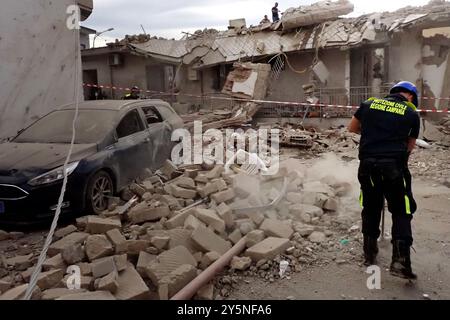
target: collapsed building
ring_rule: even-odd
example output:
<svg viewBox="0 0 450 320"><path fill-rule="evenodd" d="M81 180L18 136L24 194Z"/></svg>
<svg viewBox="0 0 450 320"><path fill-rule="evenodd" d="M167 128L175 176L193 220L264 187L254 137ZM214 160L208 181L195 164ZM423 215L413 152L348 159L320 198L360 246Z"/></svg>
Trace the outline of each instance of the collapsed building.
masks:
<svg viewBox="0 0 450 320"><path fill-rule="evenodd" d="M353 18L339 18L353 10L353 5L345 0L335 2L323 1L310 6L288 9L279 22L247 27L244 19L231 20L227 31L207 30L185 35L182 40L170 40L147 36L132 36L108 45L108 47L85 50L83 56L85 83L104 84L127 87L137 85L154 93L161 92L163 98L171 97L171 101L181 114L196 108L216 109L229 107L232 103L227 99L220 100L227 78L235 63L248 62L270 65L269 85L265 96L266 100L299 102L311 101L334 105L359 105L360 101L372 96L384 95L392 83L399 80L409 80L416 83L421 91L421 106L428 108L448 108L449 101L437 99L450 96L449 63L450 3L445 1L432 1L423 7L407 7L394 12L375 13ZM281 105L265 104L266 113L274 112ZM123 94L112 90L105 93L114 99Z"/></svg>

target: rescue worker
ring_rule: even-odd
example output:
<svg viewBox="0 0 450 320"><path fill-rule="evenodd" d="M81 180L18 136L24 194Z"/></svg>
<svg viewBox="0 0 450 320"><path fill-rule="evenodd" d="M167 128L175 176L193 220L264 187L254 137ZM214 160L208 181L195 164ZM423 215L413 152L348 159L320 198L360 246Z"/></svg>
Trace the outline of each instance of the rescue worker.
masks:
<svg viewBox="0 0 450 320"><path fill-rule="evenodd" d="M278 7L278 3L277 1L272 9L272 18L274 23L278 22L280 19L279 15L280 11Z"/></svg>
<svg viewBox="0 0 450 320"><path fill-rule="evenodd" d="M123 100L138 100L140 97L140 91L139 87L135 86L131 88L131 92L127 94L123 97Z"/></svg>
<svg viewBox="0 0 450 320"><path fill-rule="evenodd" d="M358 178L361 185L360 201L362 208L362 232L364 236L364 264L367 266L375 264L378 251L377 241L380 235L380 222L385 199L388 203L388 208L392 215L392 241L393 249L390 270L392 275L409 279L418 278L412 271L410 255L410 248L413 243L411 224L417 206L412 193L412 180L408 165L408 159L415 146L420 130L420 119L416 110L418 103L418 92L415 85L404 80L394 86L387 97L383 99L371 98L363 103L355 114L349 126L349 131L362 134L359 153L360 165L358 173Z"/></svg>
<svg viewBox="0 0 450 320"><path fill-rule="evenodd" d="M272 23L271 22L266 14L262 20L261 19L260 25L268 23Z"/></svg>

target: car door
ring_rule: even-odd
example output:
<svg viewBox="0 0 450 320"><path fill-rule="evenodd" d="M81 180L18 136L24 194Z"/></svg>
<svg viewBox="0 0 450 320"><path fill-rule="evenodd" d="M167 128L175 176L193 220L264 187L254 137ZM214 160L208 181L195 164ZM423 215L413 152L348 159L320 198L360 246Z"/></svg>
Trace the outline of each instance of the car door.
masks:
<svg viewBox="0 0 450 320"><path fill-rule="evenodd" d="M127 185L142 174L148 166L146 166L146 159L150 158L149 150L151 149L151 139L138 109L136 108L123 115L116 128L116 132L117 138L115 155L117 158L120 176L120 185Z"/></svg>
<svg viewBox="0 0 450 320"><path fill-rule="evenodd" d="M171 144L171 139L172 129L169 123L165 121L158 109L153 105L145 105L140 108L146 121L147 128L151 142L149 146L152 150L149 150L150 156L150 163L152 170L159 169L167 159L170 159L172 150Z"/></svg>

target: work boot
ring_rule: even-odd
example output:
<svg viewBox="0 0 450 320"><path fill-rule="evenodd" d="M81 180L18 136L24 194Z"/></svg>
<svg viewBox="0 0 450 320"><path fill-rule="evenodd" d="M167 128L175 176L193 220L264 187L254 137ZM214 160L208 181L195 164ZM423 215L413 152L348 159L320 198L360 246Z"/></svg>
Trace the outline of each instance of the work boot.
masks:
<svg viewBox="0 0 450 320"><path fill-rule="evenodd" d="M367 266L375 265L376 263L376 259L378 252L378 246L377 239L373 238L370 237L365 235L364 238L364 247L363 245L364 252L364 256L365 260L364 261L364 265Z"/></svg>
<svg viewBox="0 0 450 320"><path fill-rule="evenodd" d="M417 275L412 272L410 254L410 247L405 241L399 240L394 240L393 243L393 250L392 261L390 269L390 273L394 276L403 278L413 280L417 279Z"/></svg>

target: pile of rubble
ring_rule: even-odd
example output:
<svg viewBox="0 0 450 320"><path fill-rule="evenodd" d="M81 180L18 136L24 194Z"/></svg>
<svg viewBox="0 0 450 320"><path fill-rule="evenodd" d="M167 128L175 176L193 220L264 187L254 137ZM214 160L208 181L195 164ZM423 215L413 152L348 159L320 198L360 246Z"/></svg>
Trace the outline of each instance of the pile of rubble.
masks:
<svg viewBox="0 0 450 320"><path fill-rule="evenodd" d="M429 121L425 120L423 122L423 137L426 141L440 145L446 147L450 147L450 117L447 117L441 120L438 126Z"/></svg>
<svg viewBox="0 0 450 320"><path fill-rule="evenodd" d="M316 182L308 178L307 168L293 163L285 162L277 175L268 177L250 176L236 169L226 173L223 166L191 166L177 167L168 161L160 171L139 183L135 183L122 195L123 199L111 198L109 210L98 216L87 216L76 219L76 224L65 227L56 231L32 299L50 300L55 299L169 299L245 237L246 249L241 255L233 258L229 267L231 272L242 271L244 275L260 276L269 281L279 278L279 261L288 261L289 267L286 274L299 271L306 265L317 259L318 250L329 245L333 248L339 242L332 238L335 233L329 230L336 223L345 231L352 225L348 220L337 217L341 202L351 189L351 185L328 176ZM23 297L38 257L41 244L34 243L19 255L6 252L0 256L0 300L19 299ZM227 276L208 284L197 293L196 299L217 299L227 294L226 286L231 286L233 281ZM65 274L68 266L81 272L81 287L74 289L73 274ZM0 232L0 242L19 238L24 234Z"/></svg>
<svg viewBox="0 0 450 320"><path fill-rule="evenodd" d="M283 127L279 128L281 132L280 143L282 147L293 147L305 149L308 149L317 153L330 152L342 153L357 150L359 146L360 136L356 134L350 133L343 127L335 128L331 128L327 130L320 130L314 127L306 128L290 125L286 125Z"/></svg>

